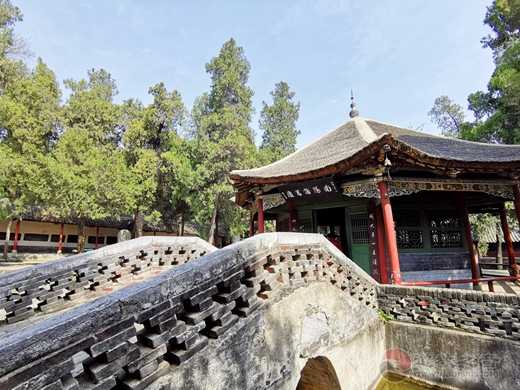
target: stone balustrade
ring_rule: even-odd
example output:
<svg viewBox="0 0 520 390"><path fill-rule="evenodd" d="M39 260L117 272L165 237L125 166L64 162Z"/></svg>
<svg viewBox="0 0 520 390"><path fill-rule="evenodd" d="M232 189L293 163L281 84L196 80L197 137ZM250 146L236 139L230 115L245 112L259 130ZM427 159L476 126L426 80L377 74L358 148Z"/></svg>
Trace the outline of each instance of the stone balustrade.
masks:
<svg viewBox="0 0 520 390"><path fill-rule="evenodd" d="M204 249L208 253L197 260L174 267L152 278L111 293L22 329L9 331L0 342L0 389L88 389L145 389L156 380L204 350L210 343L219 342L243 327L248 318L300 287L319 282L334 286L338 291L372 311L379 310L396 321L458 330L471 334L484 334L504 339L519 340L519 298L513 295L494 294L463 290L407 287L380 285L320 235L296 233L269 233L256 236L213 252L209 246ZM151 262L180 262L180 246L184 255L190 251L187 244L176 247L151 242L146 249L135 245L133 255L111 253L91 259L99 274L99 264L111 264L109 258L133 264L135 270L144 266L138 261ZM85 268L84 260L74 260L63 272ZM19 275L10 281L9 290L28 288L11 286L24 280ZM45 270L25 271L36 277L46 275ZM191 255L202 254L202 250Z"/></svg>
<svg viewBox="0 0 520 390"><path fill-rule="evenodd" d="M25 320L39 314L47 314L72 306L82 299L94 298L104 291L108 292L117 287L120 280L132 276L140 275L152 269L159 269L179 265L217 249L200 239L192 237L142 237L137 239L123 242L82 254L72 256L56 261L0 275L0 326Z"/></svg>
<svg viewBox="0 0 520 390"><path fill-rule="evenodd" d="M470 290L418 287L406 287L391 285L379 285L378 290L378 307L394 320L409 323L434 326L493 336L513 340L520 341L520 296L510 294L490 293Z"/></svg>
<svg viewBox="0 0 520 390"><path fill-rule="evenodd" d="M286 233L273 233L257 236L206 255L197 260L169 270L151 279L120 290L19 331L10 333L0 344L0 388L13 389L110 389L116 386L131 389L144 389L173 366L180 365L196 353L200 353L211 341L233 331L233 325L270 302L281 293L317 281L328 282L372 310L376 310L376 283L323 237L318 235Z"/></svg>

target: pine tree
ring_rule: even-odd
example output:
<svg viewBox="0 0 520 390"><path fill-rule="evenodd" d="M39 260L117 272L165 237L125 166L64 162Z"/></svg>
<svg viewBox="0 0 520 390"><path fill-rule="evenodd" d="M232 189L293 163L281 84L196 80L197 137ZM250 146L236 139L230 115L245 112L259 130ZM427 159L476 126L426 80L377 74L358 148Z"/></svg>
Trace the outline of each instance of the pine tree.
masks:
<svg viewBox="0 0 520 390"><path fill-rule="evenodd" d="M54 74L41 59L38 59L35 69L30 74L11 83L0 97L0 122L5 130L4 139L15 151L22 153L46 152L50 150L57 138L60 130L60 104L61 92Z"/></svg>
<svg viewBox="0 0 520 390"><path fill-rule="evenodd" d="M194 108L194 117L196 140L196 175L200 178L201 187L192 201L196 221L207 233L208 241L214 243L220 226L230 236L235 236L241 233L243 212L234 207L230 207L233 191L227 176L231 170L246 168L253 165L256 151L253 133L250 127L250 120L253 112L252 99L253 92L247 84L250 67L242 48L237 45L234 39L229 39L222 47L218 55L205 66L211 78L210 92L198 99Z"/></svg>
<svg viewBox="0 0 520 390"><path fill-rule="evenodd" d="M171 173L166 166L163 154L170 150L185 122L186 110L179 92L175 90L168 92L164 84L160 83L150 87L149 92L153 97L153 101L149 106L142 108L135 107L135 103L127 102L125 112L133 111L127 120L126 129L123 139L127 161L131 170L133 187L133 211L135 223L135 236L142 235L145 220L152 223L158 223L161 219L166 227L172 229L176 221L176 209L172 204L172 180Z"/></svg>
<svg viewBox="0 0 520 390"><path fill-rule="evenodd" d="M105 145L108 144L118 145L121 138L122 129L120 125L121 112L119 106L113 103L113 99L118 93L115 81L107 71L103 69L89 69L87 79L82 79L78 81L72 80L65 80L64 85L70 89L71 93L68 100L65 105L63 116L63 124L65 128L73 128L80 129L88 133L90 137L97 143Z"/></svg>
<svg viewBox="0 0 520 390"><path fill-rule="evenodd" d="M253 133L250 127L250 122L253 111L252 104L253 91L247 84L250 69L250 65L245 56L243 48L237 45L232 37L222 47L218 55L211 60L206 66L206 72L210 75L212 83L207 101L207 113L202 126L211 141L217 141L233 133L238 133L254 143Z"/></svg>
<svg viewBox="0 0 520 390"><path fill-rule="evenodd" d="M0 0L0 93L2 93L12 81L24 76L26 72L26 68L24 63L16 57L24 53L24 42L14 34L14 27L16 23L22 21L23 17L19 8L13 5L10 0Z"/></svg>
<svg viewBox="0 0 520 390"><path fill-rule="evenodd" d="M51 190L47 202L46 212L55 217L72 220L78 224L78 251L82 251L86 242L85 226L90 220L117 219L128 214L128 205L131 204L129 186L131 179L122 151L111 144L104 145L100 143L82 128L75 127L66 129L60 138L49 160L49 186Z"/></svg>
<svg viewBox="0 0 520 390"><path fill-rule="evenodd" d="M78 226L78 250L82 252L85 242L85 226L89 221L110 218L118 218L128 213L131 202L129 187L132 181L122 152L119 148L122 130L122 107L113 103L113 99L117 92L116 83L108 72L102 69L98 70L91 69L88 73L88 78L77 81L69 80L65 82L71 93L63 109L62 124L64 129L49 158L49 190L46 200L46 212L56 217L75 221Z"/></svg>
<svg viewBox="0 0 520 390"><path fill-rule="evenodd" d="M10 81L0 96L0 128L2 132L0 139L0 193L1 197L0 202L1 213L8 221L8 234L13 219L19 219L27 212L34 207L42 207L48 191L47 179L48 165L48 153L54 144L60 127L59 123L60 109L59 102L61 93L53 72L39 59L33 71ZM4 255L6 256L9 243L7 238L4 247Z"/></svg>
<svg viewBox="0 0 520 390"><path fill-rule="evenodd" d="M461 134L463 138L476 141L493 142L512 144L520 143L520 0L495 0L488 8L484 21L494 32L481 40L485 47L489 47L493 51L496 67L487 86L487 91L478 91L468 96L469 108L473 112L476 119L473 123L467 124Z"/></svg>
<svg viewBox="0 0 520 390"><path fill-rule="evenodd" d="M290 90L289 86L286 82L282 81L275 85L275 89L271 93L274 102L270 105L264 102L260 117L259 126L263 131L261 150L268 154L270 162L275 161L295 151L297 138L300 132L295 126L299 116L300 103L294 102L295 93Z"/></svg>

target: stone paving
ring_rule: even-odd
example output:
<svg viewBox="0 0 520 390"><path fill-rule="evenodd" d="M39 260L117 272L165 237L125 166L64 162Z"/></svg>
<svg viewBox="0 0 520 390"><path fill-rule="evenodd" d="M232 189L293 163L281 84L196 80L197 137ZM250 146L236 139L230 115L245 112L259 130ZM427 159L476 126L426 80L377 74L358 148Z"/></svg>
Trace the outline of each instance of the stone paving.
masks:
<svg viewBox="0 0 520 390"><path fill-rule="evenodd" d="M27 255L23 254L21 255L13 256L9 256L7 261L0 257L0 274L16 271L27 267L51 262L62 259L65 257L70 256L69 254L64 255L50 254L29 254Z"/></svg>

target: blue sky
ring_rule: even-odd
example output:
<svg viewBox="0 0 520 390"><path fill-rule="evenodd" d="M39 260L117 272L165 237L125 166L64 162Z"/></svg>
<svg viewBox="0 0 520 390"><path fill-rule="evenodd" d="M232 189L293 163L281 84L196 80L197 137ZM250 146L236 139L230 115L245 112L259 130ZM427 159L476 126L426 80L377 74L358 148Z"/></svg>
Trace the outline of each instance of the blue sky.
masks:
<svg viewBox="0 0 520 390"><path fill-rule="evenodd" d="M108 0L104 1L32 0L13 0L22 10L25 20L17 26L17 33L25 38L35 58L40 55L60 79L85 77L86 70L93 67L107 69L118 82L119 100L135 96L146 103L150 101L147 92L149 86L163 80L169 89L179 89L188 108L197 96L208 90L210 81L204 66L218 51L223 42L233 36L242 47L251 65L250 85L253 89L256 112L252 126L256 129L262 100L269 100L269 93L277 81L284 80L290 84L301 104L298 126L301 131L299 146L305 145L347 119L349 91L353 88L361 116L407 127L422 127L427 132L437 132L427 115L436 96L447 95L466 107L467 94L485 87L493 69L491 52L481 47L480 39L490 31L482 23L486 7L492 1L470 0L388 0L242 1L238 0L202 1L166 1Z"/></svg>

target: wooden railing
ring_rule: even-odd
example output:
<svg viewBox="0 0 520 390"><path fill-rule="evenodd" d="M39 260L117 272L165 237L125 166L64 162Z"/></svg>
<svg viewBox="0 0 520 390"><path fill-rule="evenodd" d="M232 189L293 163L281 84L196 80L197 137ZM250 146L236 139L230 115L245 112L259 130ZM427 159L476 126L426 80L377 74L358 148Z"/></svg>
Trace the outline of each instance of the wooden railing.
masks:
<svg viewBox="0 0 520 390"><path fill-rule="evenodd" d="M479 259L479 263L481 270L491 269L496 270L507 270L509 267L509 262L506 258L501 261L497 261L496 257L480 257Z"/></svg>

